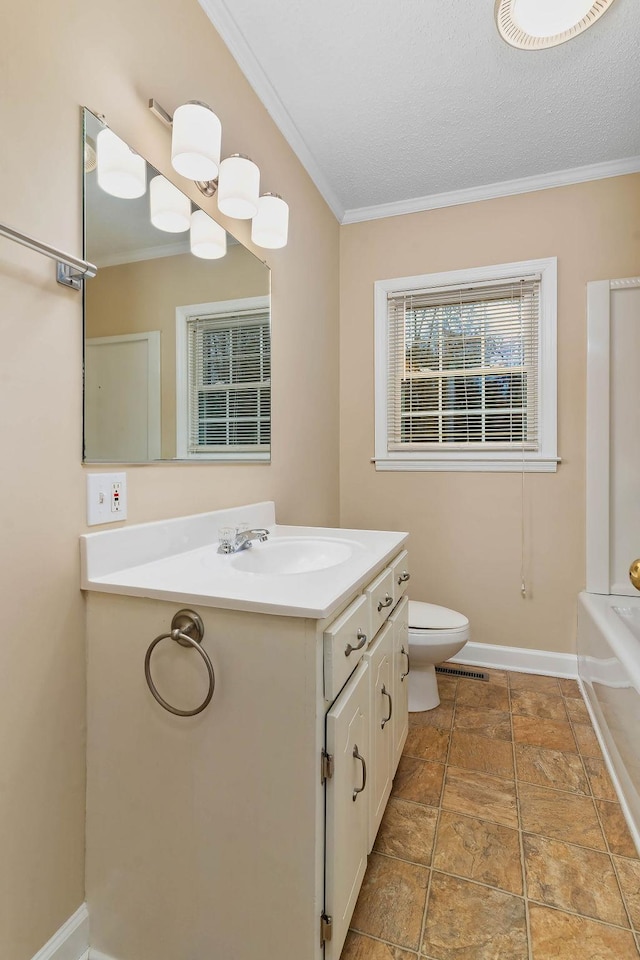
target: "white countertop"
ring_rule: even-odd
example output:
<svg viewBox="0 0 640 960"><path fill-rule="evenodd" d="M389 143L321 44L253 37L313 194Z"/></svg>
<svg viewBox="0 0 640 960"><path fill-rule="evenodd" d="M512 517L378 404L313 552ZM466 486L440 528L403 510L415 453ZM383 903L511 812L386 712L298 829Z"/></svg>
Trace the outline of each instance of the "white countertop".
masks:
<svg viewBox="0 0 640 960"><path fill-rule="evenodd" d="M81 536L82 589L255 612L320 619L330 616L347 598L370 580L374 572L399 552L408 538L408 533L397 532L277 525L274 503L264 503L134 526ZM240 524L269 529L269 542L255 542L250 549L257 554L283 538L304 538L337 540L350 548L348 558L334 566L302 573L271 574L243 571L234 564L234 555L218 554L218 528Z"/></svg>

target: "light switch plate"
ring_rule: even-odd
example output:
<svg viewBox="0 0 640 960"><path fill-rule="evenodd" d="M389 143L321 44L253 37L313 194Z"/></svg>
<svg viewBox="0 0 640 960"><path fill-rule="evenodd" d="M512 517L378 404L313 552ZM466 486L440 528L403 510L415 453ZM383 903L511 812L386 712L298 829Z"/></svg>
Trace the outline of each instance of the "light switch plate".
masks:
<svg viewBox="0 0 640 960"><path fill-rule="evenodd" d="M91 473L87 475L87 522L88 526L122 521L127 518L127 502L126 473L107 473L103 474Z"/></svg>

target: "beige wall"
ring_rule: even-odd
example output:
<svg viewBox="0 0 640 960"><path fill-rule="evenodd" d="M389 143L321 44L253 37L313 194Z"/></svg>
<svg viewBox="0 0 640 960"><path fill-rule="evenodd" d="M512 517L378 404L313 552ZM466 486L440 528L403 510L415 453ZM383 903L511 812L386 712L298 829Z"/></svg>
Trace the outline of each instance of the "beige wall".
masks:
<svg viewBox="0 0 640 960"><path fill-rule="evenodd" d="M341 524L347 526L399 529L411 532L412 596L458 609L469 616L475 641L565 652L575 650L576 594L584 585L586 282L592 280L640 274L640 176L630 176L348 226L341 229ZM556 474L531 474L525 479L526 564L530 594L524 601L520 593L521 476L514 474L466 473L377 473L370 461L374 451L373 362L373 285L375 280L552 256L558 257L559 454L563 460Z"/></svg>
<svg viewBox="0 0 640 960"><path fill-rule="evenodd" d="M282 522L334 523L338 518L338 225L250 88L195 0L114 0L109 5L65 0L50 5L36 0L5 0L0 45L2 72L0 127L4 132L0 163L0 216L2 221L71 252L81 251L80 104L104 114L116 130L165 174L169 174L169 132L147 111L147 99L153 95L170 111L187 99L203 99L215 107L223 122L223 151L249 153L261 167L263 189L283 192L291 207L290 245L266 257L273 270L273 436L271 465L147 466L128 470L130 522L135 522L274 497ZM0 476L0 605L4 619L0 657L0 957L4 960L28 960L83 901L84 785L84 607L79 589L78 536L85 528L85 471L80 465L82 328L81 296L54 283L54 263L0 239L0 442L4 463ZM249 225L227 222L232 232L247 240ZM202 205L215 214L215 201Z"/></svg>
<svg viewBox="0 0 640 960"><path fill-rule="evenodd" d="M100 269L95 279L87 285L86 298L85 333L87 337L102 337L122 334L161 331L161 430L162 458L176 457L176 307L192 304L269 295L269 273L264 264L239 244L231 245L224 259L207 261L185 254L130 263Z"/></svg>

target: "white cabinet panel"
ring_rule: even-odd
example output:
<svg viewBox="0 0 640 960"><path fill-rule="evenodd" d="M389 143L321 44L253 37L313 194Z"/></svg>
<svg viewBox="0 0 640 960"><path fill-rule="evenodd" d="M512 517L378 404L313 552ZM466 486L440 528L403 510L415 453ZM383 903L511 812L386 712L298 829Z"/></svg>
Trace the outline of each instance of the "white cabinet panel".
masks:
<svg viewBox="0 0 640 960"><path fill-rule="evenodd" d="M360 595L324 633L324 690L325 700L333 701L357 665L363 654L368 639L369 623L369 609L366 597Z"/></svg>
<svg viewBox="0 0 640 960"><path fill-rule="evenodd" d="M404 550L393 562L391 566L393 577L393 583L394 599L396 604L406 592L410 578L409 556L408 551Z"/></svg>
<svg viewBox="0 0 640 960"><path fill-rule="evenodd" d="M370 785L366 775L370 759L369 738L369 670L367 661L363 660L326 717L326 750L333 758L333 776L326 782L326 884L325 911L332 919L332 938L325 944L325 960L339 960L367 864L367 803Z"/></svg>
<svg viewBox="0 0 640 960"><path fill-rule="evenodd" d="M408 731L408 679L409 667L408 620L408 598L404 597L401 601L390 618L393 634L393 696L394 712L392 720L393 741L392 756L392 775L394 775L400 759Z"/></svg>
<svg viewBox="0 0 640 960"><path fill-rule="evenodd" d="M364 593L368 600L370 607L370 634L373 638L379 629L387 620L394 603L393 575L391 567L387 567L379 576L366 587Z"/></svg>
<svg viewBox="0 0 640 960"><path fill-rule="evenodd" d="M392 786L392 757L393 735L392 731L393 709L392 663L393 653L393 632L392 625L387 623L364 658L369 661L371 702L370 711L370 736L372 773L369 800L369 851L372 848Z"/></svg>

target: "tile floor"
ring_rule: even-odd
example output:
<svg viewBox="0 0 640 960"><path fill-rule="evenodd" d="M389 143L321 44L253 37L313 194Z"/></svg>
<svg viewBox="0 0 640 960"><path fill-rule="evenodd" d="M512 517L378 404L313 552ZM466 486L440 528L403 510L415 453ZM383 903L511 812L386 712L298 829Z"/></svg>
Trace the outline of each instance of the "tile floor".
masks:
<svg viewBox="0 0 640 960"><path fill-rule="evenodd" d="M624 821L576 681L490 670L490 683L439 676L441 704L436 710L410 715L410 729L389 802L367 870L341 960L573 960L638 960L640 956L640 861Z"/></svg>

